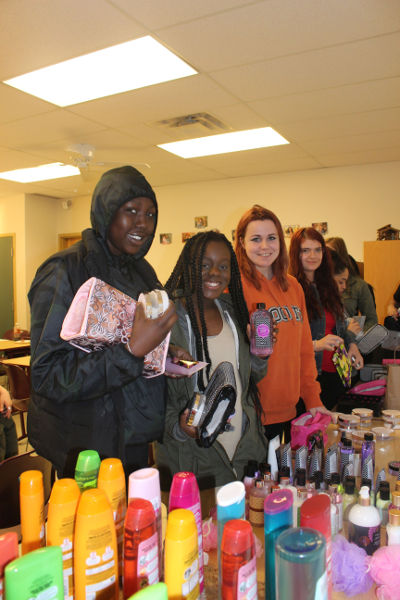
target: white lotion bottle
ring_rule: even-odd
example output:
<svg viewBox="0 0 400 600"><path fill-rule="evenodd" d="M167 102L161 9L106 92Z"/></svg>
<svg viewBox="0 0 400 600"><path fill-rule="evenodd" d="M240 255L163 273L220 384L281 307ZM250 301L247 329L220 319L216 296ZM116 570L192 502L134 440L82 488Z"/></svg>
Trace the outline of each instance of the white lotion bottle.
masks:
<svg viewBox="0 0 400 600"><path fill-rule="evenodd" d="M349 513L348 538L350 542L352 542L365 549L368 555L372 555L380 546L380 530L381 518L378 509L370 504L369 488L366 486L361 486L359 497L359 502L352 507Z"/></svg>
<svg viewBox="0 0 400 600"><path fill-rule="evenodd" d="M400 544L400 510L394 509L389 509L389 521L386 527L387 539L387 546Z"/></svg>

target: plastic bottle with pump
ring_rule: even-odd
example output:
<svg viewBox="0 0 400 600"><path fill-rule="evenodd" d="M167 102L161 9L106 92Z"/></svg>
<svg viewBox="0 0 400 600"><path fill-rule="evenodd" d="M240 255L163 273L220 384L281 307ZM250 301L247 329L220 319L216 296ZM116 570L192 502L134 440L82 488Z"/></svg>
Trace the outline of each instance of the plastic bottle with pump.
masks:
<svg viewBox="0 0 400 600"><path fill-rule="evenodd" d="M348 537L349 541L352 542L365 549L368 555L372 555L374 551L378 549L380 545L380 527L381 521L378 509L370 504L369 488L366 486L361 486L359 497L359 502L351 508L349 514Z"/></svg>
<svg viewBox="0 0 400 600"><path fill-rule="evenodd" d="M396 509L389 509L388 514L388 523L386 527L387 541L388 546L392 545L396 545L400 544L400 510Z"/></svg>

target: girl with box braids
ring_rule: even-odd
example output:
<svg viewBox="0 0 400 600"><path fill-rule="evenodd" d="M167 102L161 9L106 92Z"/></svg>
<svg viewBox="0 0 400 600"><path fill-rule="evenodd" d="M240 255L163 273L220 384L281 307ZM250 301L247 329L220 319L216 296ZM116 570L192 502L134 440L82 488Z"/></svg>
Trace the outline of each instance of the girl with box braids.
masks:
<svg viewBox="0 0 400 600"><path fill-rule="evenodd" d="M249 322L249 313L244 299L239 268L235 254L231 244L224 234L213 231L208 231L199 233L187 240L175 267L165 286L167 291L171 298L184 298L196 342L196 353L197 359L209 363L206 370L208 380L211 362L208 349L207 330L204 313L204 301L202 285L203 277L202 271L205 248L209 242L223 242L229 250L231 263L231 275L228 289L232 299L235 317L242 333L247 341L247 326ZM249 390L257 409L261 409L256 385L251 377ZM200 391L204 391L206 384L201 370L198 374L198 386ZM193 299L195 296L201 328L199 326Z"/></svg>
<svg viewBox="0 0 400 600"><path fill-rule="evenodd" d="M162 440L156 444L156 461L162 490L169 490L174 473L185 471L194 473L201 490L207 490L202 497L203 510L215 505L215 488L243 477L249 460L265 461L267 446L261 423L261 411L256 383L265 376L269 362L251 354L247 331L249 316L243 295L238 265L232 246L223 234L213 231L203 231L186 241L175 267L165 286L174 303L178 320L171 332L170 346L174 346L174 357L182 360L181 367L188 366L184 362L194 360L208 363L206 367L191 376L167 377L168 394L165 427ZM221 382L223 372L228 366L221 363L229 363L235 378L236 398L234 410L226 424L227 398L220 400L219 413L208 413L210 406L204 409L206 403L204 391L213 377ZM209 438L216 433L210 445L203 443L205 438ZM223 410L224 428L220 425Z"/></svg>

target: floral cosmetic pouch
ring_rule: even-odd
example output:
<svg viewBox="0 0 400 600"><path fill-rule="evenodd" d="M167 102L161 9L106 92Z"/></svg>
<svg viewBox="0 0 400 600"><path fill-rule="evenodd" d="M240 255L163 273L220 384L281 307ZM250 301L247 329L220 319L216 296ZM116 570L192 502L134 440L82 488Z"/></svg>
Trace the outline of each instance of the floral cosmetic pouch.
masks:
<svg viewBox="0 0 400 600"><path fill-rule="evenodd" d="M92 277L85 282L78 290L65 317L59 337L85 352L99 351L105 347L122 343L126 344L130 338L137 302L127 295L98 278ZM161 344L144 357L143 377L153 377L164 373L170 335L169 333ZM155 290L147 294L141 294L139 301L145 305L146 316L150 318L156 318L168 307L168 298L166 292L159 290Z"/></svg>

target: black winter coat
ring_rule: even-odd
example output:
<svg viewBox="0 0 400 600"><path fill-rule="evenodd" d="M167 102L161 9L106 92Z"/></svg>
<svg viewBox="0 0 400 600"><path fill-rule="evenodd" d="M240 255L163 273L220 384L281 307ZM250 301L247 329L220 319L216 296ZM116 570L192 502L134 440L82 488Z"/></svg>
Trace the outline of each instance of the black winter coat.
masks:
<svg viewBox="0 0 400 600"><path fill-rule="evenodd" d="M132 171L124 172L123 168L116 174L125 176L116 195L115 187L99 183L94 193L91 216L93 229L84 230L82 240L70 248L50 257L38 270L29 293L32 313L31 326L31 376L32 388L28 419L29 441L38 453L51 461L61 473L70 472L81 449L95 449L103 457L119 457L124 462L126 445L143 444L161 437L164 423L165 401L165 385L164 376L148 379L142 378L143 360L132 356L122 343L90 354L75 348L59 336L64 318L78 288L90 277L98 277L137 300L139 294L160 286L154 271L143 257L151 244L151 239L139 257L116 257L111 255L105 242L108 228L117 209L130 198L137 196L151 197L156 206L154 194L144 178L147 188L142 180L132 176Z"/></svg>

